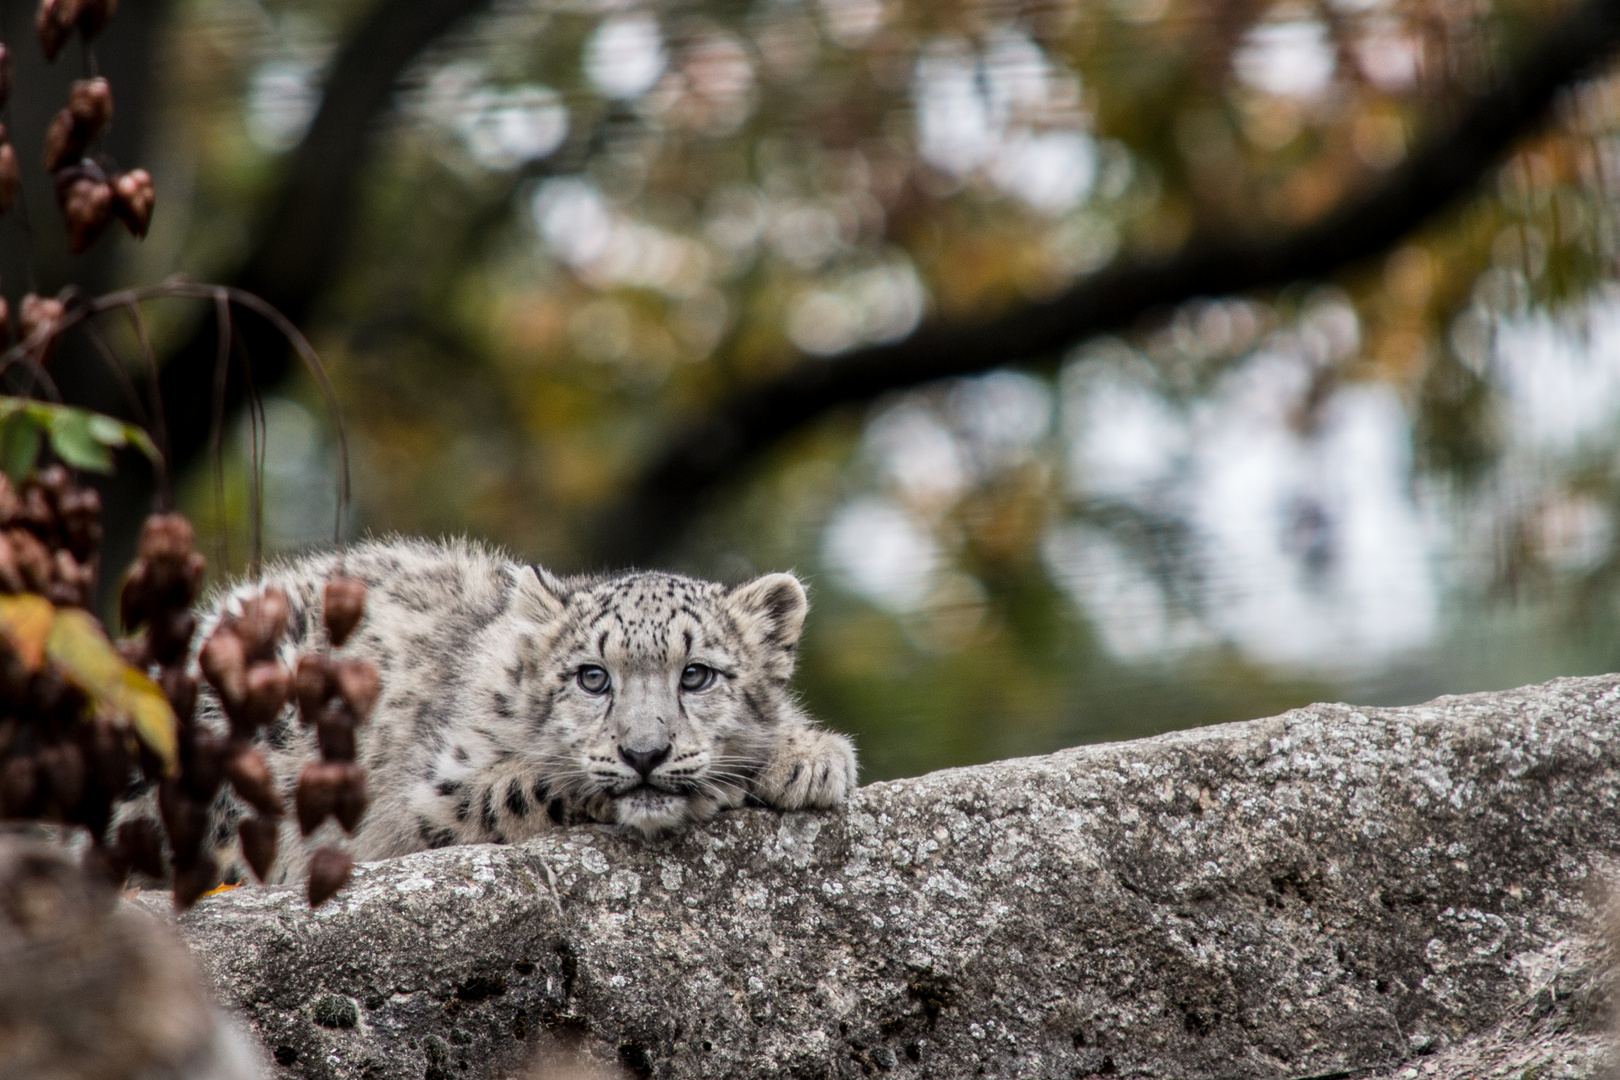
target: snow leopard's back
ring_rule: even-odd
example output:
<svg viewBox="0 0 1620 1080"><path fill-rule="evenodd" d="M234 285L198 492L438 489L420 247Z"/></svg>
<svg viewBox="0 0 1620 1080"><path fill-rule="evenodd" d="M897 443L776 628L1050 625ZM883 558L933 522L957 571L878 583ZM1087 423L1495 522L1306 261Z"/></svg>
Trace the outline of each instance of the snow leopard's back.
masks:
<svg viewBox="0 0 1620 1080"><path fill-rule="evenodd" d="M769 574L734 587L656 571L562 579L477 544L394 539L355 545L341 569L368 584L366 618L337 654L371 661L381 676L381 692L369 721L357 731L357 757L366 772L371 805L348 844L359 860L375 859L458 843L517 841L564 822L617 822L647 834L679 828L751 799L787 810L836 805L855 784L855 756L847 737L819 728L788 689L807 603L802 585L790 574ZM285 590L290 630L279 655L290 668L302 652L328 647L321 612L325 584L339 569L336 555L322 554L270 566L260 580L216 597L198 632L200 644L221 618L268 584ZM318 756L316 740L290 706L258 736L278 789L290 807L301 770ZM331 819L305 839L291 816L283 821L271 881L301 878L314 848L343 838ZM247 876L236 841L237 824L250 812L227 787L213 805L212 844L226 872ZM199 719L217 731L226 728L216 699L205 691ZM150 795L124 812L156 813Z"/></svg>
<svg viewBox="0 0 1620 1080"><path fill-rule="evenodd" d="M337 655L361 658L377 665L383 687L370 721L358 733L357 757L367 773L372 804L351 842L356 856L363 860L402 854L426 846L409 826L409 792L412 784L431 771L433 757L441 748L478 642L511 607L515 563L493 550L467 541L433 542L396 539L355 544L344 556L343 573L363 580L368 588L366 618ZM269 565L261 581L237 586L213 603L196 639L203 642L224 608L270 584L284 589L289 601L289 632L281 650L281 661L292 668L299 654L328 646L321 618L322 590L339 566L336 555L326 553ZM289 808L300 770L319 755L312 729L303 727L291 706L261 736L266 759ZM338 826L331 820L306 841L290 816L282 825L275 879L301 877L309 850L335 837ZM214 844L225 860L238 861L234 829L249 809L227 791L216 802ZM225 730L217 699L205 688L200 709L204 723Z"/></svg>

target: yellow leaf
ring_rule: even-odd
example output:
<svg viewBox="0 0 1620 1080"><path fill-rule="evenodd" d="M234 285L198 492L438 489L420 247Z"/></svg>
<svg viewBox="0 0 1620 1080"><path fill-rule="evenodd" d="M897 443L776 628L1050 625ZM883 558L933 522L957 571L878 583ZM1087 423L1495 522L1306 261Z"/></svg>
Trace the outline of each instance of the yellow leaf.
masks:
<svg viewBox="0 0 1620 1080"><path fill-rule="evenodd" d="M116 652L96 619L81 609L67 608L56 612L46 647L46 655L62 667L69 680L94 698L107 702L121 695L123 688L123 672L126 666Z"/></svg>
<svg viewBox="0 0 1620 1080"><path fill-rule="evenodd" d="M55 610L52 604L41 596L26 593L0 597L0 633L15 652L29 673L37 672L42 664L53 625Z"/></svg>
<svg viewBox="0 0 1620 1080"><path fill-rule="evenodd" d="M166 774L173 775L178 768L177 720L169 702L159 687L144 674L125 665L123 675L126 710L136 734L163 763Z"/></svg>
<svg viewBox="0 0 1620 1080"><path fill-rule="evenodd" d="M177 722L170 705L160 688L146 675L128 666L114 649L97 620L85 611L69 608L56 612L45 651L72 683L88 694L99 708L129 721L139 739L163 761L166 772L172 774L178 762Z"/></svg>

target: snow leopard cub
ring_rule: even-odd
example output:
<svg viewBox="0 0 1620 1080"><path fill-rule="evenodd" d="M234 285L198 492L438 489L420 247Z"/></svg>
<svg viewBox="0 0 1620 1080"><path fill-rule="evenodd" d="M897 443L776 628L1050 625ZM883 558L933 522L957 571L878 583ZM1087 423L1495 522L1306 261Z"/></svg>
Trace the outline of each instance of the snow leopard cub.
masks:
<svg viewBox="0 0 1620 1080"><path fill-rule="evenodd" d="M808 604L802 585L789 574L769 574L733 588L660 571L561 579L473 543L390 540L351 547L344 567L369 586L366 619L339 654L366 658L379 666L383 689L370 721L359 730L358 760L367 770L371 805L351 842L357 859L375 859L458 843L518 841L558 824L591 821L621 824L649 835L679 828L750 800L786 810L839 804L855 784L856 761L849 739L816 726L787 689ZM323 641L319 595L336 562L329 553L270 568L263 579L286 590L292 614L282 660ZM289 805L299 771L318 751L290 708L262 736L267 760ZM272 881L301 877L310 851L338 828L331 821L304 841L291 817L283 825ZM216 804L214 841L223 865L242 867L234 830L246 808L227 794ZM210 630L218 612L203 621L198 641ZM203 705L219 724L216 701Z"/></svg>

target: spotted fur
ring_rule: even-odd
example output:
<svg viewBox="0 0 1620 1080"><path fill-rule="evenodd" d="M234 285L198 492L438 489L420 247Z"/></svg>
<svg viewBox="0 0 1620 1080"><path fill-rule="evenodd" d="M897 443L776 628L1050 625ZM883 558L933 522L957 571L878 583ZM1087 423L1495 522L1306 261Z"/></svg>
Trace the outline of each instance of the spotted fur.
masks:
<svg viewBox="0 0 1620 1080"><path fill-rule="evenodd" d="M849 739L816 726L788 689L807 605L803 586L789 574L771 574L732 588L671 573L645 572L562 579L471 543L394 540L357 545L346 556L346 570L369 586L367 618L341 653L377 663L384 687L370 722L360 730L359 757L367 770L371 807L351 842L358 859L377 859L450 844L518 841L559 824L587 821L615 823L649 835L676 829L752 800L783 810L833 806L855 785L856 761ZM284 659L325 642L319 616L321 588L334 570L334 556L322 555L271 568L264 580L286 589L293 614ZM298 772L317 749L290 709L261 736L272 771L290 804ZM305 842L290 819L284 826L273 879L297 877L315 845L333 839L337 826L330 821ZM234 861L234 825L246 810L227 794L216 804L216 843ZM695 692L681 688L682 672L693 663L714 669L712 685ZM602 693L587 692L581 671L604 668L610 683ZM217 705L209 698L204 706L218 725Z"/></svg>

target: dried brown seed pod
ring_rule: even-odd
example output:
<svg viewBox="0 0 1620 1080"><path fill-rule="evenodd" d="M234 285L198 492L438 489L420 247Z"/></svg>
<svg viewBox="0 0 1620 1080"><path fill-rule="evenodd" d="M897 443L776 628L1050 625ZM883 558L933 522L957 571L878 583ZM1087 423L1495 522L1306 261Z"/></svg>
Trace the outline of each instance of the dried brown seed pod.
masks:
<svg viewBox="0 0 1620 1080"><path fill-rule="evenodd" d="M16 554L18 567L29 590L42 593L47 590L53 577L54 563L48 548L28 529L13 529L6 531L6 536Z"/></svg>
<svg viewBox="0 0 1620 1080"><path fill-rule="evenodd" d="M69 38L76 20L78 4L77 0L40 0L35 19L36 33L47 61L53 60Z"/></svg>
<svg viewBox="0 0 1620 1080"><path fill-rule="evenodd" d="M302 835L309 836L335 809L339 787L345 778L342 770L324 762L312 762L305 765L301 772L295 792L295 807Z"/></svg>
<svg viewBox="0 0 1620 1080"><path fill-rule="evenodd" d="M247 669L246 694L240 718L240 730L235 731L238 737L248 739L262 726L273 722L285 706L291 696L293 675L274 660L258 661Z"/></svg>
<svg viewBox="0 0 1620 1080"><path fill-rule="evenodd" d="M81 588L88 592L94 590L97 572L98 559L93 556L88 560L82 561L75 557L72 565L76 568L77 582ZM69 550L68 554L72 557Z"/></svg>
<svg viewBox="0 0 1620 1080"><path fill-rule="evenodd" d="M197 857L207 830L208 820L207 808L184 791L176 778L166 777L159 784L158 806L175 864L188 865Z"/></svg>
<svg viewBox="0 0 1620 1080"><path fill-rule="evenodd" d="M194 718L199 687L196 678L188 673L184 668L176 666L163 669L160 673L157 681L182 725L189 724Z"/></svg>
<svg viewBox="0 0 1620 1080"><path fill-rule="evenodd" d="M367 591L365 584L356 577L335 577L326 584L324 591L323 618L331 644L335 647L342 647L364 616Z"/></svg>
<svg viewBox="0 0 1620 1080"><path fill-rule="evenodd" d="M352 763L341 765L342 779L338 786L333 812L340 825L350 836L354 833L369 804L364 768Z"/></svg>
<svg viewBox="0 0 1620 1080"><path fill-rule="evenodd" d="M61 300L50 297L43 297L31 292L23 296L18 313L18 333L20 339L26 341L38 335L48 345L64 315L65 307ZM40 358L42 363L48 362L50 351L48 347Z"/></svg>
<svg viewBox="0 0 1620 1080"><path fill-rule="evenodd" d="M175 907L180 910L187 909L219 883L219 870L214 858L204 851L188 864L176 866L173 877L173 895Z"/></svg>
<svg viewBox="0 0 1620 1080"><path fill-rule="evenodd" d="M88 143L70 110L63 108L53 115L44 139L43 162L46 171L54 173L66 168L81 160Z"/></svg>
<svg viewBox="0 0 1620 1080"><path fill-rule="evenodd" d="M220 623L199 652L199 664L205 677L218 693L223 703L229 708L238 708L246 696L246 652L241 639L229 623Z"/></svg>
<svg viewBox="0 0 1620 1080"><path fill-rule="evenodd" d="M149 623L147 636L151 654L159 665L169 666L178 663L185 655L196 629L196 617L189 609L165 611Z"/></svg>
<svg viewBox="0 0 1620 1080"><path fill-rule="evenodd" d="M76 254L86 251L105 231L112 220L115 195L111 183L84 175L74 175L58 183L57 190L59 204L68 232L70 249ZM58 176L68 176L66 170Z"/></svg>
<svg viewBox="0 0 1620 1080"><path fill-rule="evenodd" d="M328 762L352 762L356 757L355 720L346 707L340 704L335 706L329 705L322 710L317 718L316 727L317 739L324 758Z"/></svg>
<svg viewBox="0 0 1620 1080"><path fill-rule="evenodd" d="M27 688L27 696L23 709L24 713L31 710L41 717L54 716L65 712L64 706L73 706L77 700L58 667L53 664L47 664L33 674Z"/></svg>
<svg viewBox="0 0 1620 1080"><path fill-rule="evenodd" d="M107 793L122 793L128 786L134 772L134 762L126 742L129 737L127 732L114 726L112 722L104 717L96 717L91 722L80 726L80 740L91 782Z"/></svg>
<svg viewBox="0 0 1620 1080"><path fill-rule="evenodd" d="M58 509L64 536L76 558L86 562L98 551L103 535L101 516L102 507L99 493L91 487L72 487L60 497Z"/></svg>
<svg viewBox="0 0 1620 1080"><path fill-rule="evenodd" d="M369 718L380 692L380 675L375 665L364 660L346 658L337 661L335 665L335 677L339 693L358 723L363 723Z"/></svg>
<svg viewBox="0 0 1620 1080"><path fill-rule="evenodd" d="M295 692L299 706L301 722L307 725L314 723L328 701L336 691L335 677L330 662L323 656L313 653L306 653L298 658L295 680Z"/></svg>
<svg viewBox="0 0 1620 1080"><path fill-rule="evenodd" d="M252 747L244 747L237 750L226 762L225 771L233 787L240 796L262 814L269 816L279 816L285 813L285 806L275 787L274 778L260 753Z"/></svg>
<svg viewBox="0 0 1620 1080"><path fill-rule="evenodd" d="M37 759L31 754L12 756L0 769L0 814L8 818L28 817L33 811L39 789L39 769Z"/></svg>
<svg viewBox="0 0 1620 1080"><path fill-rule="evenodd" d="M150 514L144 521L138 543L138 558L145 560L165 560L182 561L192 554L195 536L194 530L188 519L177 513Z"/></svg>
<svg viewBox="0 0 1620 1080"><path fill-rule="evenodd" d="M152 661L145 635L137 637L127 637L115 643L114 648L121 659L129 666L143 671L150 667Z"/></svg>
<svg viewBox="0 0 1620 1080"><path fill-rule="evenodd" d="M108 80L100 77L75 80L69 86L68 109L74 120L94 135L100 134L111 122L113 115L113 98Z"/></svg>
<svg viewBox="0 0 1620 1080"><path fill-rule="evenodd" d="M0 533L0 592L15 593L23 591L25 584L18 560L17 553L8 536L4 533Z"/></svg>
<svg viewBox="0 0 1620 1080"><path fill-rule="evenodd" d="M0 645L0 717L10 714L15 715L16 708L28 690L29 674L22 661L11 648ZM18 721L14 719L0 719L0 759L10 750L18 729Z"/></svg>
<svg viewBox="0 0 1620 1080"><path fill-rule="evenodd" d="M181 743L181 765L180 782L187 793L205 806L211 802L225 779L225 765L232 749L227 738L208 731L193 729L189 742L182 734Z"/></svg>
<svg viewBox="0 0 1620 1080"><path fill-rule="evenodd" d="M71 586L76 594L88 583L89 574L88 568L82 566L66 548L59 548L53 554L53 572L56 583Z"/></svg>
<svg viewBox="0 0 1620 1080"><path fill-rule="evenodd" d="M59 508L59 500L73 485L72 475L61 463L53 463L38 470L34 483L45 492L54 511Z"/></svg>
<svg viewBox="0 0 1620 1080"><path fill-rule="evenodd" d="M136 560L145 580L145 595L133 600L138 600L137 619L142 621L155 614L168 610L189 608L197 596L205 568L205 561L199 553L193 552L183 558L157 558Z"/></svg>
<svg viewBox="0 0 1620 1080"><path fill-rule="evenodd" d="M147 620L150 606L149 592L150 578L146 561L138 558L132 565L120 590L119 599L119 619L125 631L133 631Z"/></svg>
<svg viewBox="0 0 1620 1080"><path fill-rule="evenodd" d="M342 889L350 879L354 865L353 857L349 852L329 846L321 846L311 855L308 888L308 897L311 907L318 907Z"/></svg>
<svg viewBox="0 0 1620 1080"><path fill-rule="evenodd" d="M30 481L22 488L20 504L15 517L15 523L24 525L41 537L49 536L56 531L56 512L49 494L37 481Z"/></svg>
<svg viewBox="0 0 1620 1080"><path fill-rule="evenodd" d="M78 0L78 12L77 25L85 41L91 41L97 37L116 13L118 5L117 0Z"/></svg>
<svg viewBox="0 0 1620 1080"><path fill-rule="evenodd" d="M155 205L155 185L151 176L146 170L137 168L116 177L113 182L115 196L114 211L125 224L132 235L142 239L148 232Z"/></svg>
<svg viewBox="0 0 1620 1080"><path fill-rule="evenodd" d="M8 212L15 203L21 181L20 167L14 146L8 142L0 143L0 215Z"/></svg>
<svg viewBox="0 0 1620 1080"><path fill-rule="evenodd" d="M164 872L162 837L156 822L144 817L125 820L118 826L116 845L124 860L131 868L151 878L163 878Z"/></svg>
<svg viewBox="0 0 1620 1080"><path fill-rule="evenodd" d="M275 860L280 822L279 817L249 817L239 821L238 832L244 857L260 883L264 882Z"/></svg>
<svg viewBox="0 0 1620 1080"><path fill-rule="evenodd" d="M58 809L66 815L78 806L85 793L85 770L83 757L77 746L70 743L62 743L40 748L37 756L41 773L46 783L48 796L56 802Z"/></svg>
<svg viewBox="0 0 1620 1080"><path fill-rule="evenodd" d="M243 602L241 614L236 618L236 630L242 641L248 657L254 660L264 660L272 657L277 644L285 632L289 615L289 606L285 592L278 587L268 586L259 595Z"/></svg>
<svg viewBox="0 0 1620 1080"><path fill-rule="evenodd" d="M45 598L58 608L84 607L88 605L88 598L79 586L59 580L53 580L44 591Z"/></svg>
<svg viewBox="0 0 1620 1080"><path fill-rule="evenodd" d="M180 565L180 574L184 589L184 602L188 605L194 601L200 592L206 569L206 559L198 552L193 551L187 555Z"/></svg>

